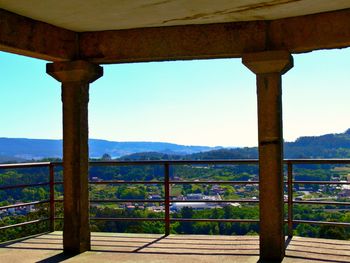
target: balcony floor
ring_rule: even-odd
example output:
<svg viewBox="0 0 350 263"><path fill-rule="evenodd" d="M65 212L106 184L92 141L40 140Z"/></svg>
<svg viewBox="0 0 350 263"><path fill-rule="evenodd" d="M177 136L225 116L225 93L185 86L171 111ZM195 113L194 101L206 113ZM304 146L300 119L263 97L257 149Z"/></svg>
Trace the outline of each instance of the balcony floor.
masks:
<svg viewBox="0 0 350 263"><path fill-rule="evenodd" d="M258 253L259 241L257 236L216 236L194 235L172 235L165 237L161 235L141 234L92 233L92 251L69 258L62 253L62 232L53 232L6 243L0 244L0 261L13 263L20 262L59 262L65 260L65 262L126 262L130 263L139 262L159 262L175 263L194 262L199 263L252 262L258 262ZM350 262L350 241L293 237L292 241L287 239L287 249L286 256L283 262Z"/></svg>

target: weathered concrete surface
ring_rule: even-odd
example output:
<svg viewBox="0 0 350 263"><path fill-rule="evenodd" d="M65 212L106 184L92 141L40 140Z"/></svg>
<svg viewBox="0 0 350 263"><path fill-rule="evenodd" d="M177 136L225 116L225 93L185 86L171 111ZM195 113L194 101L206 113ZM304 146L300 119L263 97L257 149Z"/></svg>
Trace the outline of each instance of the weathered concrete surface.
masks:
<svg viewBox="0 0 350 263"><path fill-rule="evenodd" d="M62 232L54 232L48 234L40 235L13 243L7 243L0 245L0 259L4 262L18 263L27 262L59 262L65 260L64 262L124 262L133 263L140 262L189 263L193 262L206 263L230 262L239 263L256 263L258 259L259 240L257 236L216 236L194 235L172 235L162 238L162 235L142 234L91 233L92 250L72 257L64 256L62 252ZM299 262L313 263L332 262L350 262L350 241L294 237L288 244L284 263Z"/></svg>
<svg viewBox="0 0 350 263"><path fill-rule="evenodd" d="M346 10L271 21L262 21L227 23L207 25L193 25L169 27L149 28L96 32L80 33L80 55L85 59L100 63L113 63L194 59L217 58L230 58L241 57L244 53L271 50L287 50L291 53L309 52L313 50L329 48L341 48L350 46L350 9Z"/></svg>
<svg viewBox="0 0 350 263"><path fill-rule="evenodd" d="M309 52L313 50L331 48L342 48L350 46L350 9L284 19L226 23L164 27L144 28L78 33L60 28L44 23L17 15L0 9L0 50L33 57L55 61L82 59L97 63L116 63L198 59L221 58L232 58L241 57L244 53L271 50L287 50L291 53Z"/></svg>
<svg viewBox="0 0 350 263"><path fill-rule="evenodd" d="M0 8L0 50L14 53L37 58L55 61L68 60L74 59L77 53L78 47L77 36L75 32L60 28L8 12Z"/></svg>
<svg viewBox="0 0 350 263"><path fill-rule="evenodd" d="M284 204L283 149L282 112L282 95L281 76L293 66L293 60L290 54L285 51L271 51L269 52L254 53L244 55L242 59L243 64L256 74L257 82L258 114L258 131L259 153L259 186L260 242L260 255L262 260L279 260L283 259L285 250L284 241Z"/></svg>
<svg viewBox="0 0 350 263"><path fill-rule="evenodd" d="M345 0L334 0L330 1L320 0L224 0L209 1L167 0L144 0L126 1L104 0L102 3L97 0L67 0L53 1L31 0L0 0L0 5L5 9L24 16L64 28L79 32L111 30L152 27L183 25L198 24L207 24L246 21L267 20L271 20L319 13L350 8L350 2Z"/></svg>
<svg viewBox="0 0 350 263"><path fill-rule="evenodd" d="M63 150L64 206L64 235L63 240L65 252L80 253L90 249L89 201L88 190L88 112L89 90L89 84L103 75L103 69L99 66L83 61L75 61L71 62L59 62L47 64L47 73L62 83L63 121Z"/></svg>
<svg viewBox="0 0 350 263"><path fill-rule="evenodd" d="M190 59L217 58L238 57L244 52L252 52L256 50L264 50L266 41L266 23L262 21L256 22L247 22L204 25L196 25L135 29L115 31L89 32L80 34L80 46L81 56L89 60L99 63L154 61Z"/></svg>
<svg viewBox="0 0 350 263"><path fill-rule="evenodd" d="M243 55L242 60L243 64L248 68L255 74L259 76L263 74L277 73L281 75L285 73L293 67L293 60L289 52L281 50L283 51L267 51L255 53L248 53Z"/></svg>
<svg viewBox="0 0 350 263"><path fill-rule="evenodd" d="M269 23L268 37L269 45L269 49L274 50L287 50L291 53L296 53L309 52L315 50L323 49L342 48L350 46L350 9L339 11L291 18L276 20Z"/></svg>

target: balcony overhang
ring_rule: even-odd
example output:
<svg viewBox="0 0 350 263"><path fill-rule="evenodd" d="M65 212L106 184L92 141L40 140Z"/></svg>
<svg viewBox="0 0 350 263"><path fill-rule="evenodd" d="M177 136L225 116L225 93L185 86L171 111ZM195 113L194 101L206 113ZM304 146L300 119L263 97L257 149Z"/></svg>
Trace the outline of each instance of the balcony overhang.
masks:
<svg viewBox="0 0 350 263"><path fill-rule="evenodd" d="M106 17L102 18L97 5L78 5L80 1L63 1L56 11L53 3L45 1L1 1L0 12L0 50L52 61L62 61L76 59L82 59L98 63L117 63L220 58L232 58L241 57L243 53L257 52L267 50L286 50L292 53L301 53L321 49L342 48L350 46L350 4L346 1L330 1L326 4L317 4L313 1L254 1L244 9L238 5L242 1L224 1L216 7L206 4L190 7L191 12L186 9L184 3L177 3L175 8L170 8L174 1L149 1L149 6L140 4L133 9L129 6L121 9L119 1L110 1L109 5L102 6L102 8L110 7L110 12L101 13ZM147 11L137 19L131 19L141 10ZM75 3L75 10L67 9L70 2ZM206 7L210 11L201 14ZM38 8L31 8L36 3ZM92 14L91 6L95 8Z"/></svg>

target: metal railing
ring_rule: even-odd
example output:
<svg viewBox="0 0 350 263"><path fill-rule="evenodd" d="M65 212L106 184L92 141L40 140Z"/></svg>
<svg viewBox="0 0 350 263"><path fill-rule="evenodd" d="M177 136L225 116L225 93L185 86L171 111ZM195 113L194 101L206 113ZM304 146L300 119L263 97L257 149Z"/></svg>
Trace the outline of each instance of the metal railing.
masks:
<svg viewBox="0 0 350 263"><path fill-rule="evenodd" d="M98 217L90 218L90 220L115 221L161 221L165 223L165 233L167 236L170 232L170 224L173 222L215 222L248 223L258 223L260 220L250 219L222 219L177 218L170 217L170 204L173 203L189 202L194 203L230 203L234 202L249 203L258 203L258 200L247 199L227 200L180 200L174 199L170 200L170 189L172 185L181 184L232 184L230 185L239 184L254 184L258 185L259 181L178 181L170 180L170 167L178 165L223 165L252 164L257 165L259 161L255 160L194 160L190 161L179 160L175 161L138 161L132 162L128 161L114 162L94 162L89 164L92 166L103 166L148 165L159 165L163 166L164 172L164 181L113 181L91 182L89 184L164 184L164 199L157 200L147 199L130 199L108 200L90 200L91 203L102 203L106 202L117 203L164 203L164 218L102 218Z"/></svg>
<svg viewBox="0 0 350 263"><path fill-rule="evenodd" d="M49 167L49 182L39 183L23 184L0 186L0 190L8 190L22 188L44 186L49 186L49 199L30 202L24 203L18 203L4 206L0 207L0 210L6 210L14 208L23 207L33 206L41 204L49 204L49 216L45 218L38 219L19 223L3 226L0 227L0 230L3 230L15 227L19 227L49 221L50 231L54 231L55 210L54 189L55 182L54 181L54 163L47 162L29 163L7 164L0 164L0 170L7 169L35 168L42 167Z"/></svg>
<svg viewBox="0 0 350 263"><path fill-rule="evenodd" d="M287 233L289 237L293 236L293 226L296 224L312 224L319 225L338 226L342 226L349 227L350 223L342 222L319 221L303 220L298 220L294 219L293 214L293 210L294 204L322 205L350 206L350 202L321 201L314 201L294 200L293 195L293 189L294 185L311 185L309 184L318 185L350 185L350 181L302 181L294 180L293 166L298 165L306 165L304 164L313 165L346 165L350 164L350 159L288 159L283 161L287 167L287 179L286 183L288 188L288 196L287 200L288 208L287 219L288 229Z"/></svg>
<svg viewBox="0 0 350 263"><path fill-rule="evenodd" d="M164 199L155 200L151 199L91 199L90 203L164 203L164 218L123 218L91 217L90 220L97 221L161 221L165 223L165 234L170 234L170 224L173 222L206 222L259 223L258 219L236 219L174 218L170 216L170 207L171 203L189 202L194 203L198 202L205 203L259 203L259 200L251 199L217 200L170 200L171 186L178 184L204 184L255 185L259 185L259 181L190 181L170 180L170 169L172 166L185 165L258 165L258 160L254 159L239 160L235 159L233 160L187 160L165 161L106 161L90 162L90 167L99 166L144 166L157 165L163 166L164 172L164 180L160 181L122 181L118 180L104 181L90 181L90 185L97 184L112 185L135 184L156 184L163 185L164 189ZM287 219L285 222L288 227L288 235L292 237L294 224L316 224L323 225L344 226L349 227L350 223L321 221L297 220L293 218L293 208L294 204L350 206L350 202L322 201L313 201L297 200L293 199L293 187L298 184L301 185L315 184L322 185L350 185L350 182L336 181L298 181L293 179L293 166L303 164L322 164L345 165L350 164L350 159L289 159L283 161L286 166L287 178L286 184L288 197L285 202L288 207ZM32 224L45 221L49 223L49 231L55 231L55 220L60 220L64 218L55 216L55 203L64 201L55 199L55 185L60 185L64 182L55 182L55 168L63 164L59 162L43 162L39 163L0 164L0 170L7 169L35 168L40 167L47 167L49 171L49 181L44 183L26 184L4 186L0 186L0 190L8 190L18 188L45 186L49 186L49 199L25 203L9 205L0 207L0 210L42 204L49 204L49 210L48 217L30 221L0 227L0 230Z"/></svg>

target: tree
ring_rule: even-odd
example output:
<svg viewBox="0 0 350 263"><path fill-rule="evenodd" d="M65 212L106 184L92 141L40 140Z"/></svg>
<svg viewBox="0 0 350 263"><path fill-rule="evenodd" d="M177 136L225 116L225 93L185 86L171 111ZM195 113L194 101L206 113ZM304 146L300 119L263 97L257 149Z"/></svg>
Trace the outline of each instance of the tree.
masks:
<svg viewBox="0 0 350 263"><path fill-rule="evenodd" d="M101 160L108 161L112 160L112 157L108 154L106 153L105 152L101 158Z"/></svg>
<svg viewBox="0 0 350 263"><path fill-rule="evenodd" d="M343 227L333 226L322 225L320 228L319 235L323 238L338 239L342 240L347 239L347 236L344 228Z"/></svg>
<svg viewBox="0 0 350 263"><path fill-rule="evenodd" d="M181 233L192 234L194 232L193 229L193 223L191 222L180 222L180 231ZM183 207L181 211L181 217L184 218L193 218L194 213L192 208L188 207Z"/></svg>

